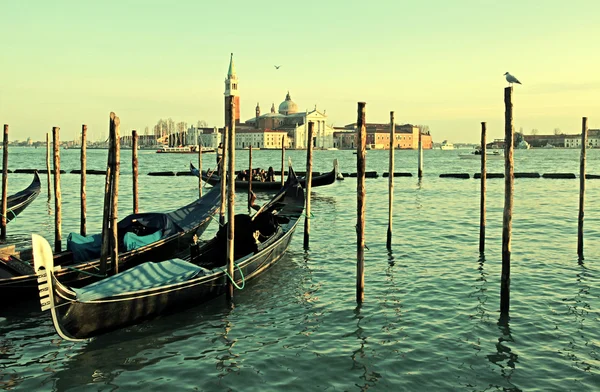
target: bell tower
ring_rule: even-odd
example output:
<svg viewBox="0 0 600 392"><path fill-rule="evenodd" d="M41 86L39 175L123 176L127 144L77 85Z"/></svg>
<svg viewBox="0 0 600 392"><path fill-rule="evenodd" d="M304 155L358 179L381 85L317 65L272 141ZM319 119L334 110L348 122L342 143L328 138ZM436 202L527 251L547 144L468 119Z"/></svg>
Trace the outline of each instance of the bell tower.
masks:
<svg viewBox="0 0 600 392"><path fill-rule="evenodd" d="M260 108L259 103L258 102L257 105L255 109L255 115L256 119L255 128L258 129L259 127Z"/></svg>
<svg viewBox="0 0 600 392"><path fill-rule="evenodd" d="M233 60L233 53L231 53L230 62L226 80L225 81L225 90L224 94L225 98L225 125L228 126L229 116L229 109L227 106L227 97L232 97L234 104L235 108L234 119L236 125L240 124L240 108L239 101L238 80Z"/></svg>

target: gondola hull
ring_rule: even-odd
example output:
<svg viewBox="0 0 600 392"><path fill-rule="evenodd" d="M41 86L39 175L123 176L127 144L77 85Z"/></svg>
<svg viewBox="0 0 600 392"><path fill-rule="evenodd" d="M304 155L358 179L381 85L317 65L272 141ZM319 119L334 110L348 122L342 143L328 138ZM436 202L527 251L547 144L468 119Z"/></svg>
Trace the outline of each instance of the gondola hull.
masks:
<svg viewBox="0 0 600 392"><path fill-rule="evenodd" d="M205 203L205 208L199 216L197 221L187 223L181 231L139 248L119 253L119 270L123 271L148 260L159 261L171 258L175 254L189 248L194 242L195 237L201 236L209 225L213 215L217 210L220 204L220 192L216 191L207 193L201 200ZM4 298L13 298L17 301L21 299L36 298L38 282L34 269L26 262L19 262L19 268L23 269L20 273L9 265L0 261L0 295ZM54 256L54 265L64 266L55 272L55 277L61 282L73 287L81 287L100 279L99 273L100 259L72 263L72 252L63 252ZM112 265L109 257L107 264L107 273L111 273ZM173 212L183 215L187 206Z"/></svg>
<svg viewBox="0 0 600 392"><path fill-rule="evenodd" d="M33 202L41 192L41 182L37 170L34 174L34 178L31 184L23 190L13 195L7 196L7 210L6 217L8 223L15 219L21 212Z"/></svg>

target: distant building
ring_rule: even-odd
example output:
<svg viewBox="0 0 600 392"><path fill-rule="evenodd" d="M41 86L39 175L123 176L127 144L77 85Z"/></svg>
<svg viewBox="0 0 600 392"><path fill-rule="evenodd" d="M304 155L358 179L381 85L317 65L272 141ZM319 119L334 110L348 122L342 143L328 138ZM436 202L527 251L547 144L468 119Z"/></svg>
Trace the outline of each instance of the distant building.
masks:
<svg viewBox="0 0 600 392"><path fill-rule="evenodd" d="M286 131L272 130L251 130L245 129L240 131L236 131L236 138L235 149L242 149L249 148L250 146L263 149L281 149L282 145L282 141L287 146L287 138L288 136Z"/></svg>
<svg viewBox="0 0 600 392"><path fill-rule="evenodd" d="M368 149L390 149L390 124L370 123L366 123L366 143ZM418 149L420 127L410 124L400 125L396 124L393 144L395 149ZM351 123L342 128L337 128L334 137L334 147L342 149L351 149L356 148L356 123ZM423 149L430 149L433 147L432 138L429 131L422 131L421 138Z"/></svg>
<svg viewBox="0 0 600 392"><path fill-rule="evenodd" d="M576 148L581 147L581 134L551 134L547 135L523 135L524 139L533 147L544 147L550 145L555 147ZM588 146L596 148L600 148L600 129L590 129L588 132Z"/></svg>

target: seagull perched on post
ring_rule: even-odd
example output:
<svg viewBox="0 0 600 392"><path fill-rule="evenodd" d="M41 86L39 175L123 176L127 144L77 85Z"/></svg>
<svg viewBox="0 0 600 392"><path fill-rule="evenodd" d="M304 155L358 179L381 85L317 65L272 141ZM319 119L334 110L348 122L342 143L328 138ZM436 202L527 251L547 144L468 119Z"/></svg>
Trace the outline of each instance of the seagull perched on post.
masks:
<svg viewBox="0 0 600 392"><path fill-rule="evenodd" d="M513 83L521 84L521 83L516 77L512 75L508 72L507 72L503 75L505 75L506 79L509 83L509 84L511 87Z"/></svg>
<svg viewBox="0 0 600 392"><path fill-rule="evenodd" d="M280 65L274 65L275 68L278 69L282 66Z"/></svg>

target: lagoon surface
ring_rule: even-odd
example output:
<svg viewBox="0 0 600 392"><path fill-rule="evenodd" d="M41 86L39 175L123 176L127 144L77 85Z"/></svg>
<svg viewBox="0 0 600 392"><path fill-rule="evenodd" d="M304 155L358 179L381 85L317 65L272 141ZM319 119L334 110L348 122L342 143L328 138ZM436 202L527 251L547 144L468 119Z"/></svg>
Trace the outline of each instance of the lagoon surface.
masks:
<svg viewBox="0 0 600 392"><path fill-rule="evenodd" d="M424 151L424 178L396 178L393 251L386 250L388 178L367 179L365 303L358 307L355 300L356 258L356 178L313 189L310 251L303 251L301 223L285 256L274 267L236 293L231 308L222 297L183 312L146 322L81 344L61 340L55 332L48 312L42 314L35 303L13 305L15 298L3 298L0 307L0 389L30 391L159 391L190 390L213 391L289 390L472 391L593 391L600 383L600 179L587 181L585 227L585 260L579 263L576 252L579 180L516 179L513 224L510 319L499 320L502 214L504 199L504 179L488 179L487 245L484 258L478 252L480 180L439 178L440 173L461 172L473 174L479 170L479 161L458 159L458 151ZM140 150L140 211L169 211L198 197L196 177L147 177L149 171L187 171L190 158L197 163L197 155L163 154ZM8 242L28 246L33 232L53 241L54 202L48 203L44 176L41 196L8 226ZM515 172L579 172L579 150L515 150ZM69 232L79 230L79 174L62 174L63 245ZM104 176L88 176L88 233L100 232ZM314 151L314 171L331 171L333 158L338 158L341 172L356 172L356 156L350 151ZM45 149L10 148L9 168L45 168ZM122 150L119 218L131 212L131 150ZM396 151L396 171L417 173L417 151ZM280 168L280 151L253 151L253 166ZM367 170L388 171L388 151L367 151ZM107 150L88 150L88 169L106 169ZM62 170L79 169L79 150L61 150ZM9 174L9 195L30 184L32 174ZM600 150L588 150L588 173L600 175ZM297 171L305 171L306 151L286 151ZM248 151L237 151L236 169L247 168ZM504 161L488 161L488 172L504 172ZM215 154L204 155L204 168L215 165ZM238 212L246 210L244 193L238 193ZM203 238L214 236L218 225L212 222ZM259 195L259 203L268 199L268 195Z"/></svg>

